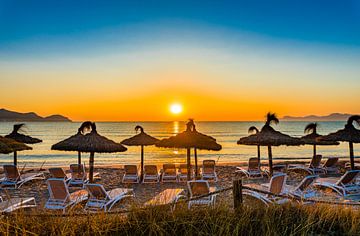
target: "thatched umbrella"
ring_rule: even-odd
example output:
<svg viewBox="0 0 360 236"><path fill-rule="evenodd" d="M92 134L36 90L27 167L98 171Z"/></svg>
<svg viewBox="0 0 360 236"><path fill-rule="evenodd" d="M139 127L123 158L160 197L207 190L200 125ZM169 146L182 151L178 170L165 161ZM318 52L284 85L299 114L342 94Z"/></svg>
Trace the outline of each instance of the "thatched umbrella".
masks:
<svg viewBox="0 0 360 236"><path fill-rule="evenodd" d="M78 164L81 164L81 153L82 152L78 151L78 144L82 142L83 140L84 134L86 131L91 129L91 126L92 122L90 121L85 121L87 122L83 122L79 128L77 133L64 140L59 142L56 144L52 145L51 149L53 150L68 151L77 151L78 153Z"/></svg>
<svg viewBox="0 0 360 236"><path fill-rule="evenodd" d="M305 144L312 145L313 145L313 155L315 158L316 154L316 146L319 145L339 145L339 142L335 141L328 141L318 139L323 136L317 133L317 129L318 125L317 123L310 123L305 127L304 132L305 133L309 133L306 135L301 137L301 140L303 140Z"/></svg>
<svg viewBox="0 0 360 236"><path fill-rule="evenodd" d="M249 126L248 133L255 133L255 134L259 133L259 130L256 128L258 127L252 126L250 128ZM260 145L257 145L257 156L259 164L260 162L260 155L261 157L260 149Z"/></svg>
<svg viewBox="0 0 360 236"><path fill-rule="evenodd" d="M139 129L140 131L140 133L130 138L124 140L120 143L129 146L141 146L141 168L140 177L141 181L143 179L144 163L144 146L148 146L153 145L157 142L160 141L156 138L151 136L144 132L144 131L143 127L139 126L136 126L135 129L136 133Z"/></svg>
<svg viewBox="0 0 360 236"><path fill-rule="evenodd" d="M241 138L236 144L263 146L267 146L268 148L269 163L270 175L274 174L273 173L272 158L272 151L271 147L274 146L286 145L289 146L296 146L304 144L304 142L298 138L292 137L275 130L270 126L273 123L278 124L279 120L274 113L268 113L266 122L259 133L253 134L249 136Z"/></svg>
<svg viewBox="0 0 360 236"><path fill-rule="evenodd" d="M319 140L330 141L336 141L349 142L350 159L351 165L351 169L355 168L354 162L354 158L353 143L360 143L360 130L356 129L353 124L354 120L359 126L360 124L360 116L358 115L354 115L350 117L349 117L347 122L345 125L344 129L342 129L319 138Z"/></svg>
<svg viewBox="0 0 360 236"><path fill-rule="evenodd" d="M13 131L9 134L4 137L9 138L10 138L18 142L26 144L33 144L42 142L43 141L37 138L34 138L30 136L22 134L18 132L25 124L21 123L23 124L15 124L13 127ZM14 151L14 165L17 165L17 151Z"/></svg>
<svg viewBox="0 0 360 236"><path fill-rule="evenodd" d="M27 150L31 150L32 148L24 144L25 143L18 142L12 139L3 137L0 136L0 143L2 143L2 145L4 152L1 152L6 154L7 153L20 151ZM16 155L14 155L14 165L16 165ZM8 152L10 148L10 150L12 151Z"/></svg>
<svg viewBox="0 0 360 236"><path fill-rule="evenodd" d="M188 178L189 181L191 177L190 172L191 163L190 160L190 150L191 148L207 150L211 150L218 151L222 149L221 145L217 143L215 139L209 136L200 133L196 131L195 126L191 119L187 124L187 129L183 132L169 138L163 139L156 143L155 146L159 147L174 148L183 148L187 150L187 160ZM197 173L197 162L195 168Z"/></svg>
<svg viewBox="0 0 360 236"><path fill-rule="evenodd" d="M0 153L3 154L8 154L14 151L6 144L0 141Z"/></svg>

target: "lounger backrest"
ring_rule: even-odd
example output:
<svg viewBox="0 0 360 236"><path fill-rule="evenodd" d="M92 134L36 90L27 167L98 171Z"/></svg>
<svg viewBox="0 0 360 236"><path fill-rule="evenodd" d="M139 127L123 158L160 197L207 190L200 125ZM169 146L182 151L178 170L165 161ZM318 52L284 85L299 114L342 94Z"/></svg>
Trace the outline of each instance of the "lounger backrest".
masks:
<svg viewBox="0 0 360 236"><path fill-rule="evenodd" d="M57 168L57 167L55 168L49 168L49 171L52 177L55 178L65 178L66 176L66 175L63 169L61 168Z"/></svg>
<svg viewBox="0 0 360 236"><path fill-rule="evenodd" d="M69 196L69 191L64 179L55 178L51 178L47 180L48 184L48 188L51 200L52 199L66 201Z"/></svg>
<svg viewBox="0 0 360 236"><path fill-rule="evenodd" d="M208 181L202 180L196 180L194 181L189 181L187 182L189 191L190 193L190 197L198 196L202 195L207 194L209 193L210 189Z"/></svg>
<svg viewBox="0 0 360 236"><path fill-rule="evenodd" d="M304 191L310 186L314 183L318 176L312 175L310 176L306 176L300 183L296 188L296 190Z"/></svg>
<svg viewBox="0 0 360 236"><path fill-rule="evenodd" d="M7 180L11 180L15 181L19 179L20 178L20 174L18 170L17 166L13 165L5 165L3 166L5 174L5 175L7 179Z"/></svg>
<svg viewBox="0 0 360 236"><path fill-rule="evenodd" d="M345 185L353 183L356 179L356 178L360 172L360 170L351 170L349 171L348 171L341 177L337 183L339 185Z"/></svg>
<svg viewBox="0 0 360 236"><path fill-rule="evenodd" d="M137 175L138 173L137 166L135 165L124 165L125 174L130 175Z"/></svg>
<svg viewBox="0 0 360 236"><path fill-rule="evenodd" d="M334 157L332 158L328 158L326 162L324 163L324 167L334 167L337 163L339 158Z"/></svg>
<svg viewBox="0 0 360 236"><path fill-rule="evenodd" d="M90 195L90 198L100 200L105 200L109 198L109 197L106 191L102 185L98 184L86 184L85 186L88 191Z"/></svg>
<svg viewBox="0 0 360 236"><path fill-rule="evenodd" d="M285 184L286 178L286 174L278 174L276 175L275 175L271 178L270 183L269 191L274 194L280 194L282 191Z"/></svg>
<svg viewBox="0 0 360 236"><path fill-rule="evenodd" d="M72 179L84 179L86 178L86 174L84 165L82 164L72 164L71 163L70 168Z"/></svg>
<svg viewBox="0 0 360 236"><path fill-rule="evenodd" d="M180 164L179 169L178 169L181 174L187 174L187 164Z"/></svg>
<svg viewBox="0 0 360 236"><path fill-rule="evenodd" d="M215 171L215 161L213 160L204 160L203 163L203 173L214 173Z"/></svg>
<svg viewBox="0 0 360 236"><path fill-rule="evenodd" d="M163 172L168 175L176 175L176 169L175 164L163 164Z"/></svg>
<svg viewBox="0 0 360 236"><path fill-rule="evenodd" d="M146 165L145 164L144 169L145 174L150 175L156 175L158 174L157 167L156 165Z"/></svg>
<svg viewBox="0 0 360 236"><path fill-rule="evenodd" d="M248 166L248 170L259 170L259 163L258 158L254 157L256 158L250 158L249 161Z"/></svg>
<svg viewBox="0 0 360 236"><path fill-rule="evenodd" d="M320 167L322 158L322 155L317 155L313 157L310 163L310 167L312 168L316 168Z"/></svg>

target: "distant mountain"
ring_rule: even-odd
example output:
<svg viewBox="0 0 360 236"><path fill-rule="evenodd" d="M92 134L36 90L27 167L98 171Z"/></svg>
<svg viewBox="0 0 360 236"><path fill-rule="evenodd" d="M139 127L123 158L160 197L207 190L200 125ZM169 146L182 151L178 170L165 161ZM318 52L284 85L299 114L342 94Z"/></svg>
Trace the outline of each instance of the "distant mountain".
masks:
<svg viewBox="0 0 360 236"><path fill-rule="evenodd" d="M61 115L53 115L46 117L42 117L33 112L26 113L22 113L11 111L4 109L0 109L0 121L10 121L23 122L36 121L47 122L51 121L62 122L70 122L72 121L68 118Z"/></svg>
<svg viewBox="0 0 360 236"><path fill-rule="evenodd" d="M344 121L348 119L351 115L352 114L334 113L333 113L326 116L321 116L311 115L302 117L284 116L282 119L282 120L287 121Z"/></svg>

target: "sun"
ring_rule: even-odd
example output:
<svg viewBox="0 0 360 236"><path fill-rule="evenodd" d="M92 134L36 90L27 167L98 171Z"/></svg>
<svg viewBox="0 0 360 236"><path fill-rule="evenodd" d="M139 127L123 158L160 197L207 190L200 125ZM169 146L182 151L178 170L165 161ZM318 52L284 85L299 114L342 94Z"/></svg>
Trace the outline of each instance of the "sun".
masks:
<svg viewBox="0 0 360 236"><path fill-rule="evenodd" d="M170 108L170 112L173 114L177 114L181 113L183 109L181 104L177 104L177 103L175 104L171 104Z"/></svg>

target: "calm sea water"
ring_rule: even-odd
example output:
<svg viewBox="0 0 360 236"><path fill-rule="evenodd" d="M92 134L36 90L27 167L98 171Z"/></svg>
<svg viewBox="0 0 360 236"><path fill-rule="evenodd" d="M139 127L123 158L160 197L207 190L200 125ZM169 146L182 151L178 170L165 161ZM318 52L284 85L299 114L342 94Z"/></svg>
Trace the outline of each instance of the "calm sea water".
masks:
<svg viewBox="0 0 360 236"><path fill-rule="evenodd" d="M76 133L80 123L44 122L27 122L25 130L28 135L42 139L42 143L32 145L33 150L18 152L18 159L19 165L22 166L26 163L27 167L35 166L39 166L46 160L46 166L65 166L71 163L77 163L77 152L70 152L54 151L50 150L52 144L56 143ZM236 142L241 136L246 136L248 127L254 125L260 128L264 122L196 122L198 131L213 136L224 147L220 152L202 151L198 152L199 160L206 159L212 159L218 161L219 164L224 163L234 163L247 160L250 157L256 156L256 147L250 146L237 145ZM99 133L117 142L129 137L135 135L134 127L137 125L142 125L147 133L160 139L168 137L184 130L185 126L185 122L97 122L97 129ZM151 146L145 148L145 162L149 164L174 163L185 163L185 151L183 150L158 148ZM140 147L128 147L128 151L122 153L108 154L95 154L95 165L104 165L139 164ZM307 145L299 147L273 147L273 153L274 159L283 159L287 160L300 159L309 159L312 155L312 146ZM348 157L348 143L342 143L338 146L318 146L318 153L326 157ZM303 130L308 122L283 122L273 127L290 135L299 137L303 134ZM319 122L318 133L325 134L335 131L343 127L345 122ZM0 125L0 135L5 135L12 131L13 122L2 122ZM11 163L13 159L12 154L6 155L0 153L0 164ZM354 144L356 157L360 155L360 144ZM262 147L262 159L266 160L267 154L267 149ZM83 153L83 162L88 162L88 154Z"/></svg>

